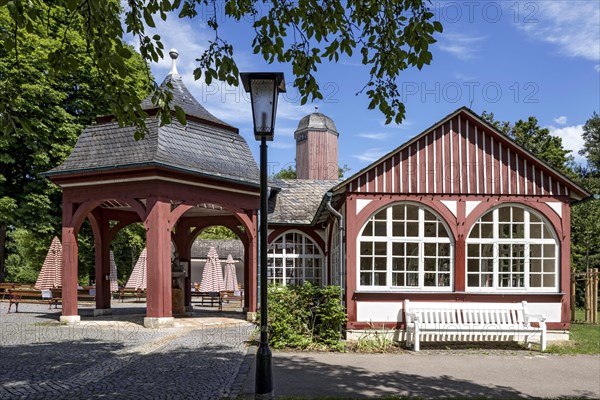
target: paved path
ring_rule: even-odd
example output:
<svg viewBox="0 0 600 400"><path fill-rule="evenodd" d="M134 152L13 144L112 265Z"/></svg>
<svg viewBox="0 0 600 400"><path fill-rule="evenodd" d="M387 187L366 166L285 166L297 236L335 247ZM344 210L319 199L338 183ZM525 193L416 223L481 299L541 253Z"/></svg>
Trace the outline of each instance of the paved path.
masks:
<svg viewBox="0 0 600 400"><path fill-rule="evenodd" d="M521 351L501 351L489 356L483 353L431 351L427 354L356 354L322 353L273 353L274 394L278 397L290 396L305 397L326 396L346 398L351 397L417 396L427 398L519 398L571 396L581 398L600 398L600 356L564 356L546 355L525 350ZM245 397L250 398L254 388L254 365L250 369L244 388Z"/></svg>
<svg viewBox="0 0 600 400"><path fill-rule="evenodd" d="M86 399L109 398L132 399L192 399L253 398L255 348L247 348L246 343L255 328L241 319L241 313L196 312L194 318L178 319L175 328L152 330L143 328L144 303L116 303L112 316L91 318L92 308L81 309L82 323L76 326L65 326L57 323L61 309L48 311L45 305L22 304L20 314L6 314L7 303L0 303L0 399ZM288 396L377 397L397 395L418 396L425 398L520 398L569 396L586 398L600 398L600 356L553 356L525 350L488 351L476 350L428 350L417 354L410 352L390 354L288 353L275 352L273 357L275 392L277 397Z"/></svg>
<svg viewBox="0 0 600 400"><path fill-rule="evenodd" d="M117 315L94 318L83 318L82 323L75 326L65 326L57 322L60 310L48 312L44 305L23 304L19 314L5 314L6 303L1 303L0 310L0 399L83 399L106 398L135 399L217 399L237 395L241 390L243 381L237 381L238 372L246 350L246 342L254 330L252 325L239 319L220 318L224 315L215 313L198 318L178 319L175 328L157 330L144 329L140 324L143 314L123 315L123 310L114 309ZM142 310L133 304L133 312Z"/></svg>

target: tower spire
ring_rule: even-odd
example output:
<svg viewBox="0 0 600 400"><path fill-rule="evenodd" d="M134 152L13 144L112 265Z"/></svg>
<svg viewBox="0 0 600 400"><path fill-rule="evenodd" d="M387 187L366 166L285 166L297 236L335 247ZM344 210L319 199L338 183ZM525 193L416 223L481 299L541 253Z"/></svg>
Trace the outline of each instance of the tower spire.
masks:
<svg viewBox="0 0 600 400"><path fill-rule="evenodd" d="M172 75L179 75L178 72L176 64L176 59L178 58L179 54L176 49L175 50L174 48L169 51L169 56L170 56L172 60L172 64L171 69L169 74Z"/></svg>

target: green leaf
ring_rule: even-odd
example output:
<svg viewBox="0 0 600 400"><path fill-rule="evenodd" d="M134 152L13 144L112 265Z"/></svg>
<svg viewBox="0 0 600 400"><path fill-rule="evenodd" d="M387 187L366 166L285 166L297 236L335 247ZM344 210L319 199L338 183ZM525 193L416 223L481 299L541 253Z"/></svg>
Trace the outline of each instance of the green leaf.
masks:
<svg viewBox="0 0 600 400"><path fill-rule="evenodd" d="M127 47L116 47L117 51L120 57L127 59L131 58L133 54Z"/></svg>
<svg viewBox="0 0 600 400"><path fill-rule="evenodd" d="M186 115L184 110L179 106L175 106L175 111L176 117L180 124L185 125L186 125Z"/></svg>
<svg viewBox="0 0 600 400"><path fill-rule="evenodd" d="M150 27L154 28L156 27L152 16L148 9L146 8L144 8L143 12L143 16L146 24Z"/></svg>

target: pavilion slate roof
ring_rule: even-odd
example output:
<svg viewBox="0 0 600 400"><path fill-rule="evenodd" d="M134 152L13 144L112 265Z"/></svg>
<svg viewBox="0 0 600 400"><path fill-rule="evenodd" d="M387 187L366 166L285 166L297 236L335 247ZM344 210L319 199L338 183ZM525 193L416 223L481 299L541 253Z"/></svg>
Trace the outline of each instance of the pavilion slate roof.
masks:
<svg viewBox="0 0 600 400"><path fill-rule="evenodd" d="M188 119L186 125L181 125L174 117L170 124L161 127L156 117L150 117L146 120L147 132L144 139L137 141L134 138L135 127L119 127L117 122L110 122L93 125L84 130L69 157L60 165L45 173L50 177L55 175L112 170L135 167L150 166L157 166L193 174L206 176L258 186L259 178L258 167L244 138L238 134L236 129L226 124L210 114L190 94L178 75L170 74L164 81L174 83L174 97L173 106L178 105L194 118ZM149 107L146 99L144 107Z"/></svg>
<svg viewBox="0 0 600 400"><path fill-rule="evenodd" d="M192 95L184 84L180 75L176 74L170 73L163 82L160 87L171 92L173 96L170 106L171 110L175 111L175 106L181 107L188 116L191 116L216 123L224 126L233 127L219 119L206 110ZM154 109L157 106L152 103L152 96L149 96L142 101L141 105L144 110ZM171 89L166 86L169 83L174 87Z"/></svg>
<svg viewBox="0 0 600 400"><path fill-rule="evenodd" d="M272 194L269 199L269 224L292 224L311 225L314 218L326 192L338 184L340 180L274 180L269 183L280 191L272 190Z"/></svg>
<svg viewBox="0 0 600 400"><path fill-rule="evenodd" d="M208 239L198 239L193 242L191 252L191 257L194 259L206 259L208 252L211 247L215 248L221 261L225 262L230 253L235 260L244 260L244 246L241 240L230 240Z"/></svg>

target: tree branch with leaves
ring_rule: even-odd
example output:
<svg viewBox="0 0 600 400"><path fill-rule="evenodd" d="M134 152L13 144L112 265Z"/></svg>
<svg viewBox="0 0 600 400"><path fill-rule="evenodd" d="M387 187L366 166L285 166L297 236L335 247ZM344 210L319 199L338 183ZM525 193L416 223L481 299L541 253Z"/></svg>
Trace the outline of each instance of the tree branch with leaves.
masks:
<svg viewBox="0 0 600 400"><path fill-rule="evenodd" d="M65 30L78 31L86 40L88 54L94 62L94 66L105 82L105 95L110 101L110 111L122 125L133 124L138 127L138 137L145 132L145 119L148 115L141 108L141 99L115 84L112 77L126 73L125 63L131 56L131 51L122 43L126 33L135 36L139 43L138 50L144 60L156 62L164 56L164 45L159 34L148 34L148 29L156 26L156 18L195 18L201 5L215 8L224 5L224 16L231 21L251 20L255 35L252 44L254 53L260 54L267 63L291 63L294 78L293 82L300 92L301 104L323 98L317 75L318 69L324 60L337 63L341 57L352 57L357 50L362 62L370 69L358 94L366 95L369 100L368 109L377 109L384 115L386 122L401 123L405 116L405 109L397 81L402 71L412 67L420 69L432 61L430 46L436 42L434 34L442 32L442 24L435 20L428 0L279 0L275 1L241 0L128 0L121 3L115 0L0 0L0 8L6 8L15 22L14 29L0 34L1 40L18 50L20 29L31 31L53 7L63 7L68 13L63 21ZM208 41L205 51L197 57L198 66L193 76L209 84L216 79L232 85L239 85L239 70L235 61L233 45L220 34L216 13L206 23L214 33L214 38ZM75 67L67 61L71 56L69 47L63 44L49 55L51 69L59 72ZM154 98L159 108L158 114L163 124L171 121L170 99L167 92L161 91L153 81Z"/></svg>

